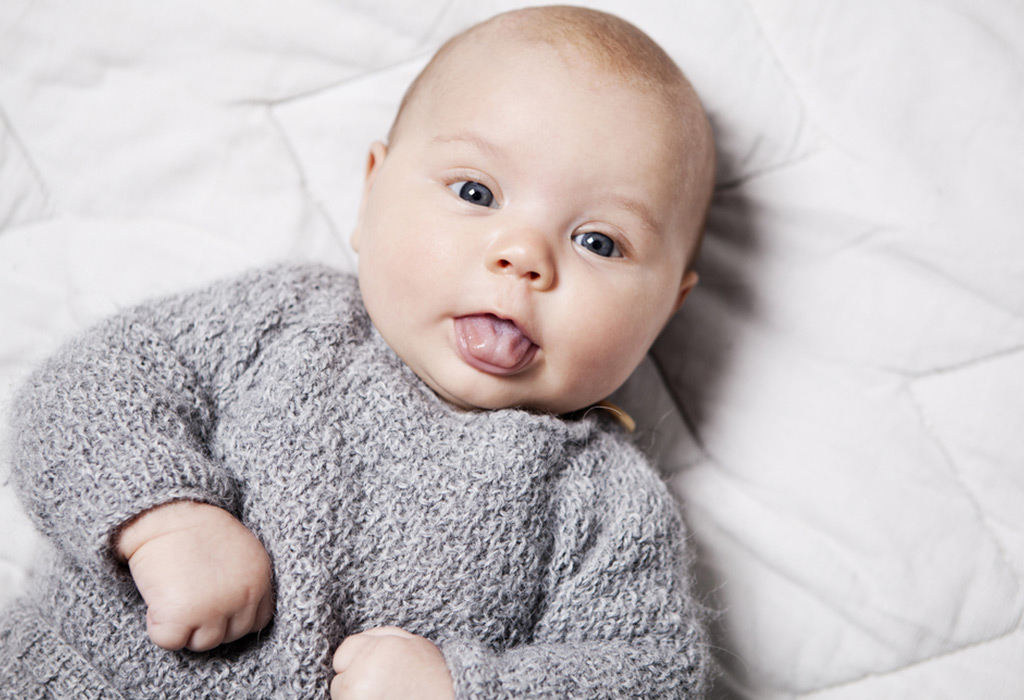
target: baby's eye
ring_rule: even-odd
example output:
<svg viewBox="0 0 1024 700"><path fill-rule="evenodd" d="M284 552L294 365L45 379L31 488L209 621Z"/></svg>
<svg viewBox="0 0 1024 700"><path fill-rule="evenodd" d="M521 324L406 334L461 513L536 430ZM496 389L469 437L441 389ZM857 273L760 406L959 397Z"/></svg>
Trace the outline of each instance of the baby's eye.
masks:
<svg viewBox="0 0 1024 700"><path fill-rule="evenodd" d="M576 234L572 237L573 242L590 251L598 255L605 257L622 257L621 253L612 239L604 234L596 232L584 232Z"/></svg>
<svg viewBox="0 0 1024 700"><path fill-rule="evenodd" d="M471 203L484 207L495 207L494 196L490 189L480 183L471 181L460 181L449 185L449 188L461 198Z"/></svg>

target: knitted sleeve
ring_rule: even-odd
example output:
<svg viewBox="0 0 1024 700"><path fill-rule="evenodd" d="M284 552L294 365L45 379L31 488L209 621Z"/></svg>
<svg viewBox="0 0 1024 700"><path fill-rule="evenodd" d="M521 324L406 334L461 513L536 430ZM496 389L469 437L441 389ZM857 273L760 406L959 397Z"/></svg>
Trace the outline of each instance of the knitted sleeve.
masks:
<svg viewBox="0 0 1024 700"><path fill-rule="evenodd" d="M13 465L12 480L31 519L58 549L88 568L109 566L113 532L132 518L150 508L173 500L192 499L234 510L239 500L235 481L212 454L208 443L221 405L230 399L233 383L256 361L262 345L279 332L285 317L301 303L302 293L324 274L294 267L257 272L198 291L146 304L112 317L68 344L32 375L17 397L12 420Z"/></svg>
<svg viewBox="0 0 1024 700"><path fill-rule="evenodd" d="M594 700L602 698L702 698L710 659L700 619L701 611L691 593L684 530L674 501L655 472L631 448L614 452L601 450L602 462L592 476L570 485L561 501L560 526L552 561L548 590L531 643L499 652L469 640L451 640L440 645L454 677L457 699L537 698Z"/></svg>

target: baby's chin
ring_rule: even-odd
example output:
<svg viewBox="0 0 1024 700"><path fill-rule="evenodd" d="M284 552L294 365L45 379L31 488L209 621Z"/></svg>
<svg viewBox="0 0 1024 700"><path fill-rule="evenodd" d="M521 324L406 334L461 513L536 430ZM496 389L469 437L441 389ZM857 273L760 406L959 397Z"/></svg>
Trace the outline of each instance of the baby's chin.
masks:
<svg viewBox="0 0 1024 700"><path fill-rule="evenodd" d="M479 385L461 391L438 385L424 379L425 383L443 400L457 410L466 411L488 411L508 409L518 409L540 414L561 415L570 414L598 403L603 397L573 401L540 400L536 396L528 397L519 392L506 389L482 390Z"/></svg>
<svg viewBox="0 0 1024 700"><path fill-rule="evenodd" d="M527 401L520 398L506 395L502 392L464 391L453 391L424 380L427 385L443 400L457 410L464 411L490 411L508 409L520 409L545 413L552 413L547 408L535 402Z"/></svg>

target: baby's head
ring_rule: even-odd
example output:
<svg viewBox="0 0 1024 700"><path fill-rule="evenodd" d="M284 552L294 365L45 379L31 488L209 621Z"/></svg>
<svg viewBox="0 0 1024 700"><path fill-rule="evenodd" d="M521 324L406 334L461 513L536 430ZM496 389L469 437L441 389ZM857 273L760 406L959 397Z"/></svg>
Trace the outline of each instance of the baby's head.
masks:
<svg viewBox="0 0 1024 700"><path fill-rule="evenodd" d="M502 14L459 35L443 47L408 90L386 144L372 145L360 216L351 242L359 254L359 283L371 319L390 347L441 397L462 408L524 407L561 414L582 408L606 397L626 380L697 280L691 266L700 240L713 186L714 152L710 128L694 90L668 56L641 31L618 18L583 8L547 7Z"/></svg>

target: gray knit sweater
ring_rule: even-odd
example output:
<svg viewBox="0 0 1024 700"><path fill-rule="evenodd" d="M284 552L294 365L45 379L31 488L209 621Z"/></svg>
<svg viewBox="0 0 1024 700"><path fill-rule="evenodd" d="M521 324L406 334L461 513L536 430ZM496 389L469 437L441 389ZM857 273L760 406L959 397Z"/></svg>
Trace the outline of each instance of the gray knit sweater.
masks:
<svg viewBox="0 0 1024 700"><path fill-rule="evenodd" d="M327 698L332 652L346 636L377 625L397 625L438 643L452 672L457 698L699 698L708 657L688 583L683 533L673 501L656 474L616 427L598 412L569 420L517 410L461 413L440 400L391 352L366 317L354 278L322 267L291 266L262 271L122 313L68 345L29 380L15 409L13 481L30 516L53 545L50 560L26 597L4 612L0 621L0 698ZM276 612L270 628L207 653L165 652L146 638L144 606L129 576L112 558L112 537L125 522L146 509L177 498L204 501L232 511L261 539L274 564Z"/></svg>

